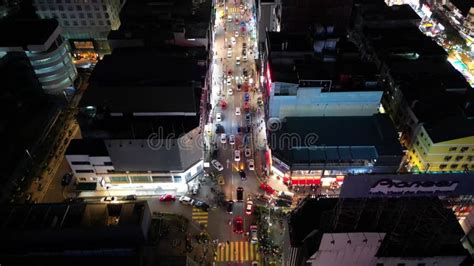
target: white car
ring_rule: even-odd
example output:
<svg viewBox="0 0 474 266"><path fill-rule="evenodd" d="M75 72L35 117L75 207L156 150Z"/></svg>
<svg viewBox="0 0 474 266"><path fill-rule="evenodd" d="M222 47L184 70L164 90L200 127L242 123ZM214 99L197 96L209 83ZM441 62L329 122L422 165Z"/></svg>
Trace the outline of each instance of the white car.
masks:
<svg viewBox="0 0 474 266"><path fill-rule="evenodd" d="M249 170L253 171L254 169L254 161L253 159L249 159L247 162L247 163Z"/></svg>
<svg viewBox="0 0 474 266"><path fill-rule="evenodd" d="M250 228L250 233L251 243L254 244L258 243L258 233L257 226L255 225L251 225ZM252 262L252 265L254 265L253 263L255 262ZM258 265L258 264L259 263L255 264Z"/></svg>
<svg viewBox="0 0 474 266"><path fill-rule="evenodd" d="M240 65L240 57L236 57L236 65Z"/></svg>
<svg viewBox="0 0 474 266"><path fill-rule="evenodd" d="M179 199L180 202L187 205L192 205L194 202L194 200L187 196L181 196Z"/></svg>
<svg viewBox="0 0 474 266"><path fill-rule="evenodd" d="M245 157L250 157L251 156L251 152L250 148L245 148L244 151Z"/></svg>
<svg viewBox="0 0 474 266"><path fill-rule="evenodd" d="M233 95L233 91L232 88L229 88L228 91L228 95L231 96Z"/></svg>
<svg viewBox="0 0 474 266"><path fill-rule="evenodd" d="M239 37L239 32L237 31L236 30L235 35L236 38Z"/></svg>
<svg viewBox="0 0 474 266"><path fill-rule="evenodd" d="M232 79L233 78L229 77L227 79L227 86L231 86Z"/></svg>
<svg viewBox="0 0 474 266"><path fill-rule="evenodd" d="M231 41L232 45L235 45L236 44L236 40L235 37L231 37Z"/></svg>
<svg viewBox="0 0 474 266"><path fill-rule="evenodd" d="M235 143L235 136L234 135L230 135L229 138L229 143L232 145L236 144Z"/></svg>
<svg viewBox="0 0 474 266"><path fill-rule="evenodd" d="M215 118L217 122L221 122L222 121L222 117L221 113L216 113L216 117Z"/></svg>
<svg viewBox="0 0 474 266"><path fill-rule="evenodd" d="M234 153L234 159L236 162L240 161L240 150L235 150Z"/></svg>
<svg viewBox="0 0 474 266"><path fill-rule="evenodd" d="M246 213L247 215L251 215L253 210L253 201L249 200L247 202L246 209Z"/></svg>
<svg viewBox="0 0 474 266"><path fill-rule="evenodd" d="M232 50L228 50L227 53L227 57L230 58L232 57Z"/></svg>
<svg viewBox="0 0 474 266"><path fill-rule="evenodd" d="M225 144L227 140L226 135L225 133L222 133L220 137L220 140L222 144Z"/></svg>
<svg viewBox="0 0 474 266"><path fill-rule="evenodd" d="M245 53L242 57L242 59L245 63L247 60L247 56Z"/></svg>
<svg viewBox="0 0 474 266"><path fill-rule="evenodd" d="M224 168L220 162L216 160L212 160L211 163L218 171L222 171Z"/></svg>
<svg viewBox="0 0 474 266"><path fill-rule="evenodd" d="M232 17L230 14L227 18L227 22L232 22Z"/></svg>
<svg viewBox="0 0 474 266"><path fill-rule="evenodd" d="M236 115L241 115L241 111L240 107L236 107L235 114Z"/></svg>

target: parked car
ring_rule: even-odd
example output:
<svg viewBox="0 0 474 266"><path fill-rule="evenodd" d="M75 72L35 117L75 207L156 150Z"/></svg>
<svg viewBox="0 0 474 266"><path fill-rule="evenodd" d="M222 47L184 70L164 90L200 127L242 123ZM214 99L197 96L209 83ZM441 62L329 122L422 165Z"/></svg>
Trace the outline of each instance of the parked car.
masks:
<svg viewBox="0 0 474 266"><path fill-rule="evenodd" d="M169 194L165 194L161 196L160 197L159 201L165 202L170 201L175 201L176 199L177 198L173 195ZM181 197L180 200L181 202Z"/></svg>
<svg viewBox="0 0 474 266"><path fill-rule="evenodd" d="M225 131L224 127L220 124L216 124L216 128L215 133L217 134L224 133Z"/></svg>
<svg viewBox="0 0 474 266"><path fill-rule="evenodd" d="M251 215L253 211L253 201L249 200L247 202L246 209L246 213L247 215Z"/></svg>
<svg viewBox="0 0 474 266"><path fill-rule="evenodd" d="M191 189L192 195L196 195L198 194L199 186L201 186L197 183L195 183L192 187Z"/></svg>
<svg viewBox="0 0 474 266"><path fill-rule="evenodd" d="M232 96L233 95L233 91L232 88L228 88L228 93L227 91L228 96Z"/></svg>
<svg viewBox="0 0 474 266"><path fill-rule="evenodd" d="M257 225L251 225L250 228L250 241L253 245L254 244L258 243L258 232L257 228L258 229Z"/></svg>
<svg viewBox="0 0 474 266"><path fill-rule="evenodd" d="M252 121L251 120L251 114L250 113L246 113L245 120L248 122Z"/></svg>
<svg viewBox="0 0 474 266"><path fill-rule="evenodd" d="M237 190L237 201L241 202L243 201L243 197L244 189L242 187L238 187Z"/></svg>
<svg viewBox="0 0 474 266"><path fill-rule="evenodd" d="M241 115L241 111L240 107L236 107L235 114L236 115Z"/></svg>
<svg viewBox="0 0 474 266"><path fill-rule="evenodd" d="M234 227L233 229L234 233L241 234L243 233L243 221L242 217L238 216L234 218Z"/></svg>
<svg viewBox="0 0 474 266"><path fill-rule="evenodd" d="M220 140L222 144L225 144L227 140L226 134L224 133L223 132L220 136Z"/></svg>
<svg viewBox="0 0 474 266"><path fill-rule="evenodd" d="M224 168L220 162L216 160L212 160L211 163L218 171L222 171Z"/></svg>
<svg viewBox="0 0 474 266"><path fill-rule="evenodd" d="M227 204L227 212L230 214L234 213L233 212L234 201L230 200L229 200Z"/></svg>
<svg viewBox="0 0 474 266"><path fill-rule="evenodd" d="M240 57L236 57L235 62L236 60L236 65L240 65Z"/></svg>
<svg viewBox="0 0 474 266"><path fill-rule="evenodd" d="M103 198L100 200L103 202L113 202L117 200L116 197L112 196L108 196Z"/></svg>
<svg viewBox="0 0 474 266"><path fill-rule="evenodd" d="M229 143L232 145L236 144L235 143L235 136L234 135L230 135L229 138Z"/></svg>
<svg viewBox="0 0 474 266"><path fill-rule="evenodd" d="M133 195L128 195L123 198L123 200L125 200L132 201L137 200L137 195L131 194Z"/></svg>
<svg viewBox="0 0 474 266"><path fill-rule="evenodd" d="M244 95L244 101L248 102L250 99L250 94L247 92L245 92Z"/></svg>
<svg viewBox="0 0 474 266"><path fill-rule="evenodd" d="M236 38L239 37L239 31L235 31L235 35L234 35Z"/></svg>
<svg viewBox="0 0 474 266"><path fill-rule="evenodd" d="M216 113L216 114L215 118L217 122L221 122L222 121L222 117L221 113Z"/></svg>
<svg viewBox="0 0 474 266"><path fill-rule="evenodd" d="M191 197L185 196L181 196L179 200L182 203L188 205L193 205L194 203L194 199L189 198Z"/></svg>
<svg viewBox="0 0 474 266"><path fill-rule="evenodd" d="M254 160L252 159L248 159L247 162L248 168L250 171L254 171L255 170L254 165Z"/></svg>
<svg viewBox="0 0 474 266"><path fill-rule="evenodd" d="M72 180L73 176L73 174L71 173L67 173L62 177L61 184L62 186L66 186L69 185Z"/></svg>
<svg viewBox="0 0 474 266"><path fill-rule="evenodd" d="M275 191L272 187L267 184L263 183L260 185L260 189L264 190L265 192L269 194L273 194Z"/></svg>
<svg viewBox="0 0 474 266"><path fill-rule="evenodd" d="M227 57L230 58L232 57L232 50L228 50L227 53Z"/></svg>

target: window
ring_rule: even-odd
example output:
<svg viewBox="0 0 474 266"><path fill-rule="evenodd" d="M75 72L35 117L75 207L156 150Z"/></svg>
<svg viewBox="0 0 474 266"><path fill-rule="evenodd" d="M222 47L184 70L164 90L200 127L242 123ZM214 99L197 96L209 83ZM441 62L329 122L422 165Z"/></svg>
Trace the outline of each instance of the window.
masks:
<svg viewBox="0 0 474 266"><path fill-rule="evenodd" d="M81 11L82 11L82 6L78 5L76 5L76 10Z"/></svg>
<svg viewBox="0 0 474 266"><path fill-rule="evenodd" d="M130 176L131 182L134 183L150 183L151 181L150 182L150 177L148 176Z"/></svg>
<svg viewBox="0 0 474 266"><path fill-rule="evenodd" d="M420 143L417 139L416 144L418 147L420 144Z"/></svg>
<svg viewBox="0 0 474 266"><path fill-rule="evenodd" d="M78 22L77 21L73 21L73 25L76 26L78 26Z"/></svg>
<svg viewBox="0 0 474 266"><path fill-rule="evenodd" d="M107 20L106 23L108 25L110 25L110 21Z"/></svg>
<svg viewBox="0 0 474 266"><path fill-rule="evenodd" d="M61 18L66 19L67 19L67 15L65 13L61 13Z"/></svg>
<svg viewBox="0 0 474 266"><path fill-rule="evenodd" d="M83 13L79 13L79 18L84 19L85 17Z"/></svg>
<svg viewBox="0 0 474 266"><path fill-rule="evenodd" d="M70 163L73 165L90 165L90 162L88 161L74 161Z"/></svg>
<svg viewBox="0 0 474 266"><path fill-rule="evenodd" d="M152 176L153 182L158 183L172 183L173 181L171 176Z"/></svg>
<svg viewBox="0 0 474 266"><path fill-rule="evenodd" d="M104 25L103 21L101 20L97 22L100 24L98 25Z"/></svg>
<svg viewBox="0 0 474 266"><path fill-rule="evenodd" d="M461 167L463 170L466 169L468 169L468 164L463 164Z"/></svg>
<svg viewBox="0 0 474 266"><path fill-rule="evenodd" d="M63 11L64 11L64 9L63 5L59 5L58 8L58 10Z"/></svg>
<svg viewBox="0 0 474 266"><path fill-rule="evenodd" d="M87 17L91 19L93 18L93 14L91 13L87 13Z"/></svg>
<svg viewBox="0 0 474 266"><path fill-rule="evenodd" d="M94 173L94 171L92 170L85 170L81 169L79 170L75 170L76 173Z"/></svg>
<svg viewBox="0 0 474 266"><path fill-rule="evenodd" d="M98 6L94 6L94 10L96 11L100 11L100 7Z"/></svg>
<svg viewBox="0 0 474 266"><path fill-rule="evenodd" d="M457 147L451 147L450 146L449 151L456 151L457 149Z"/></svg>
<svg viewBox="0 0 474 266"><path fill-rule="evenodd" d="M104 162L104 165L108 166L112 166L114 164L111 162Z"/></svg>
<svg viewBox="0 0 474 266"><path fill-rule="evenodd" d="M470 147L462 147L460 151L463 152L467 151L469 148Z"/></svg>
<svg viewBox="0 0 474 266"><path fill-rule="evenodd" d="M463 159L463 156L456 156L455 159L457 161L459 161Z"/></svg>
<svg viewBox="0 0 474 266"><path fill-rule="evenodd" d="M110 178L110 182L113 183L129 183L129 180L127 176L114 176L112 177L112 176L108 178Z"/></svg>
<svg viewBox="0 0 474 266"><path fill-rule="evenodd" d="M91 6L89 5L85 5L85 7L84 7L86 11L90 11L91 10Z"/></svg>
<svg viewBox="0 0 474 266"><path fill-rule="evenodd" d="M82 177L80 177L79 180L82 181L86 181L86 178Z"/></svg>
<svg viewBox="0 0 474 266"><path fill-rule="evenodd" d="M102 18L102 17L100 13L96 13L96 18Z"/></svg>
<svg viewBox="0 0 474 266"><path fill-rule="evenodd" d="M422 133L421 131L420 137L423 137L424 135L423 131Z"/></svg>
<svg viewBox="0 0 474 266"><path fill-rule="evenodd" d="M70 25L69 21L64 21L64 25L66 26L70 26Z"/></svg>
<svg viewBox="0 0 474 266"><path fill-rule="evenodd" d="M70 18L73 19L77 18L76 17L76 15L74 14L70 14Z"/></svg>
<svg viewBox="0 0 474 266"><path fill-rule="evenodd" d="M451 160L452 156L446 156L445 155L444 160L447 161Z"/></svg>
<svg viewBox="0 0 474 266"><path fill-rule="evenodd" d="M87 24L86 21L82 20L84 21L81 21L81 25L84 26L88 25Z"/></svg>
<svg viewBox="0 0 474 266"><path fill-rule="evenodd" d="M442 164L438 167L441 169L444 169L448 166L446 164Z"/></svg>
<svg viewBox="0 0 474 266"><path fill-rule="evenodd" d="M458 166L458 164L453 164L449 167L452 169L456 169Z"/></svg>

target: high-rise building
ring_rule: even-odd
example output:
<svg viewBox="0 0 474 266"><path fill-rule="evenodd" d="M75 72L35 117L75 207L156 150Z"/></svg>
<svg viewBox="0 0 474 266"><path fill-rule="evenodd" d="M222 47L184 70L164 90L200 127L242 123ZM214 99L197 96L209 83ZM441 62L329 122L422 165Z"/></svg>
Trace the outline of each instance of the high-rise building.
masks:
<svg viewBox="0 0 474 266"><path fill-rule="evenodd" d="M125 1L115 0L34 0L33 4L39 17L43 19L56 19L63 28L63 34L65 38L71 40L74 48L78 50L95 50L100 53L108 51L108 46L106 42L108 34L112 30L117 30L120 26L120 20L119 13Z"/></svg>
<svg viewBox="0 0 474 266"><path fill-rule="evenodd" d="M49 94L61 94L66 89L72 85L77 76L77 71L72 61L68 45L61 35L61 28L57 21L53 20L23 20L19 21L4 21L0 23L0 33L2 37L0 40L0 54L6 55L11 54L27 57L36 76L44 91Z"/></svg>

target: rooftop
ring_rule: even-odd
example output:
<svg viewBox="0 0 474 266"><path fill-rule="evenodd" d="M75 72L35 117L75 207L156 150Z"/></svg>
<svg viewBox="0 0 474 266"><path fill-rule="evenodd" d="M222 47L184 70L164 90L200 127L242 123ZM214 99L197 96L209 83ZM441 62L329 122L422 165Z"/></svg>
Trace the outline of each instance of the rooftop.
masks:
<svg viewBox="0 0 474 266"><path fill-rule="evenodd" d="M430 38L422 34L414 24L409 26L392 28L364 28L364 34L370 41L375 50L383 58L404 58L408 60L415 61L414 59L429 57L447 58L447 54L446 51ZM398 37L403 35L403 38Z"/></svg>
<svg viewBox="0 0 474 266"><path fill-rule="evenodd" d="M0 36L3 36L0 39L0 47L25 47L29 45L43 45L50 38L52 34L59 26L58 22L53 19L38 19L36 20L2 20L0 23Z"/></svg>
<svg viewBox="0 0 474 266"><path fill-rule="evenodd" d="M400 21L407 21L414 20L421 21L421 19L418 15L408 4L400 5L387 6L383 1L378 1L367 4L367 3L361 4L363 5L362 12L362 16L365 24L366 22L374 23L382 23L386 25L387 22ZM376 27L378 25L370 25Z"/></svg>
<svg viewBox="0 0 474 266"><path fill-rule="evenodd" d="M469 12L470 8L474 7L474 2L469 0L450 0L450 2L460 10L462 15L466 17Z"/></svg>
<svg viewBox="0 0 474 266"><path fill-rule="evenodd" d="M460 239L465 235L451 210L444 207L438 198L419 197L417 198L378 198L356 199L308 199L289 217L290 237L292 246L298 247L304 245L309 249L308 254L312 255L317 251L323 234L328 233L377 232L386 234L376 256L381 257L421 257L444 256L467 256L467 251L461 246Z"/></svg>
<svg viewBox="0 0 474 266"><path fill-rule="evenodd" d="M67 155L79 155L102 156L107 156L109 155L106 147L103 141L102 140L90 139L72 139L65 153Z"/></svg>
<svg viewBox="0 0 474 266"><path fill-rule="evenodd" d="M321 161L325 162L347 160L372 160L377 158L382 155L389 155L400 156L402 153L402 149L399 143L395 129L390 119L387 115L375 114L376 115L364 117L293 117L287 118L281 125L281 129L272 133L269 139L272 152L280 156L280 158L289 163L307 163ZM316 136L311 146L306 141L309 136ZM296 139L289 140L289 136L296 137Z"/></svg>
<svg viewBox="0 0 474 266"><path fill-rule="evenodd" d="M433 142L434 143L438 143L451 140L474 136L474 121L465 117L461 116L455 116L453 117L446 117L437 121L433 121L429 123L425 123L424 127Z"/></svg>

